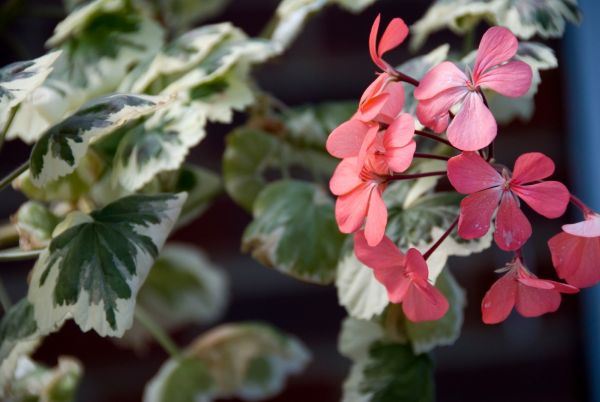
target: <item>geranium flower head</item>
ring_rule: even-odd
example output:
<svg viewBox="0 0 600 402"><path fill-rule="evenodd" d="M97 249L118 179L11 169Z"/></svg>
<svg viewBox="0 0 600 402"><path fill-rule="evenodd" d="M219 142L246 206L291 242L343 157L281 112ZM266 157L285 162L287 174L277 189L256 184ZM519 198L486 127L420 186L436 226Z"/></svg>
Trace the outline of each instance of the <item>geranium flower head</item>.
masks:
<svg viewBox="0 0 600 402"><path fill-rule="evenodd" d="M355 254L362 263L373 269L375 278L386 287L390 303L401 303L403 311L408 319L415 322L438 320L445 315L449 307L448 302L442 293L428 281L428 269L426 261L419 251L413 248L409 249L405 256L387 236L376 247L370 247L363 231L355 234Z"/></svg>
<svg viewBox="0 0 600 402"><path fill-rule="evenodd" d="M483 322L487 324L495 324L504 321L514 308L524 317L535 317L558 310L561 300L561 293L575 293L579 291L576 287L554 281L539 279L525 268L520 259L517 258L507 265L507 272L497 281L491 287L486 294L482 302L482 314Z"/></svg>
<svg viewBox="0 0 600 402"><path fill-rule="evenodd" d="M520 248L531 235L532 231L530 223L521 210L519 200L522 200L538 213L548 218L556 218L564 214L569 201L570 193L562 183L555 181L540 181L554 173L554 164L551 159L540 153L525 153L516 160L512 175L506 168L502 174L475 152L464 152L448 161L448 177L452 185L460 193L469 195L461 201L458 229L459 235L467 240L481 237L488 232L494 212L498 209L494 239L498 246L504 250L515 250Z"/></svg>
<svg viewBox="0 0 600 402"><path fill-rule="evenodd" d="M508 29L501 27L492 27L482 36L472 74L467 75L454 64L447 61L436 66L425 75L413 94L418 101L417 116L422 123L437 132L442 132L447 129L448 139L453 146L464 151L476 151L489 145L494 139L497 133L496 121L484 101L481 90L489 89L508 97L518 97L523 95L530 89L532 78L532 71L529 65L521 61L510 60L516 55L518 47L517 39ZM450 123L450 111L459 108L454 118Z"/></svg>
<svg viewBox="0 0 600 402"><path fill-rule="evenodd" d="M357 157L346 158L338 165L330 181L330 190L337 198L335 208L336 221L341 232L346 233L357 232L365 222L365 235L369 244L373 246L379 243L384 235L387 222L387 209L381 196L387 185L386 179L390 172L384 161L372 155L360 164Z"/></svg>
<svg viewBox="0 0 600 402"><path fill-rule="evenodd" d="M381 17L379 14L373 23L369 39L369 49L371 57L374 63L385 72L392 72L393 68L382 58L384 54L400 45L404 41L408 34L409 30L407 26L401 18L395 18L390 21L378 43L377 40Z"/></svg>
<svg viewBox="0 0 600 402"><path fill-rule="evenodd" d="M584 221L573 224L564 225L562 233L556 235L549 240L548 244L551 252L553 264L560 278L564 279L567 283L581 288L592 286L600 282L600 215L593 213L587 213Z"/></svg>

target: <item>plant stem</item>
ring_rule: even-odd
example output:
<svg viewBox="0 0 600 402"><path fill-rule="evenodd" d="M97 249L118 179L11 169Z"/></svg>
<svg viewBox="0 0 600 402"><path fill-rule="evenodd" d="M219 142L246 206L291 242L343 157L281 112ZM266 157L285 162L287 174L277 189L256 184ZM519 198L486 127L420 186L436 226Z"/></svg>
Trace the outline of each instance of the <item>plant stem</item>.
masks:
<svg viewBox="0 0 600 402"><path fill-rule="evenodd" d="M0 191L4 190L5 188L11 184L13 180L14 180L29 168L29 161L27 161L16 169L14 170L5 177L1 179L0 180Z"/></svg>
<svg viewBox="0 0 600 402"><path fill-rule="evenodd" d="M0 278L0 304L1 304L4 311L6 312L12 307L12 303L9 296L5 286L3 282Z"/></svg>
<svg viewBox="0 0 600 402"><path fill-rule="evenodd" d="M593 213L593 210L589 208L586 204L577 197L571 193L570 198L570 202L574 205L579 209L580 209L582 213L586 216Z"/></svg>
<svg viewBox="0 0 600 402"><path fill-rule="evenodd" d="M427 159L431 159L447 161L451 158L450 157L441 155L430 154L426 153L415 153L414 156L416 158Z"/></svg>
<svg viewBox="0 0 600 402"><path fill-rule="evenodd" d="M419 130L415 130L415 134L436 141L447 145L453 148L454 148L449 141L435 134L434 134Z"/></svg>
<svg viewBox="0 0 600 402"><path fill-rule="evenodd" d="M145 310L138 304L135 308L135 317L142 326L146 329L171 357L176 358L181 358L181 352L178 346L163 328L159 326Z"/></svg>
<svg viewBox="0 0 600 402"><path fill-rule="evenodd" d="M443 242L450 234L457 225L458 223L458 218L459 220L458 216L450 226L430 248L425 254L423 254L424 259L427 260L431 255Z"/></svg>
<svg viewBox="0 0 600 402"><path fill-rule="evenodd" d="M19 106L15 106L17 107L13 107L11 111L8 119L4 127L3 128L2 132L0 132L0 151L2 150L5 140L7 134L11 126L15 116L19 108Z"/></svg>
<svg viewBox="0 0 600 402"><path fill-rule="evenodd" d="M420 85L419 84L420 82L414 78L407 75L396 70L395 73L399 80L410 84L416 87Z"/></svg>
<svg viewBox="0 0 600 402"><path fill-rule="evenodd" d="M435 171L431 172L424 173L410 174L406 174L392 175L387 177L387 180L391 181L398 180L405 180L416 179L425 177L438 176L444 176L446 175L446 171Z"/></svg>
<svg viewBox="0 0 600 402"><path fill-rule="evenodd" d="M43 250L33 250L25 251L18 248L11 248L13 249L8 249L0 251L0 262L15 261L20 261L25 260L34 259L38 258L42 251Z"/></svg>

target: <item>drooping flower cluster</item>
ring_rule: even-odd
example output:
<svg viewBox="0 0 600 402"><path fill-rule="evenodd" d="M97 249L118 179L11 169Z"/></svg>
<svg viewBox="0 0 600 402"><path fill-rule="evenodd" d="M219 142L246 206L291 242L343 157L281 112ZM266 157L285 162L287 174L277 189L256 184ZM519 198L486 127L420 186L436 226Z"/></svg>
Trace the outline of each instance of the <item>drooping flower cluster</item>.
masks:
<svg viewBox="0 0 600 402"><path fill-rule="evenodd" d="M515 253L512 261L501 271L506 273L489 290L482 303L483 322L491 324L503 321L514 308L523 316L532 317L555 311L559 306L562 293L576 293L578 288L600 283L600 216L570 194L562 183L546 179L554 173L555 166L550 158L538 152L525 153L518 157L512 170L494 161L493 142L497 135L496 120L487 105L486 91L492 91L508 97L519 97L528 92L532 79L532 70L527 63L515 59L519 42L507 28L492 27L482 37L472 70L461 71L453 62L445 61L428 71L420 82L395 69L383 59L384 54L400 45L408 35L408 29L400 18L393 19L377 42L380 20L379 15L373 25L369 40L370 57L382 71L362 95L356 113L332 132L327 141L327 152L341 160L330 181L330 189L337 198L335 212L338 225L342 233L355 233L354 246L357 258L374 271L374 276L386 288L390 303L400 303L407 318L413 321L436 320L444 316L448 308L448 301L430 282L426 260L457 226L457 235L467 240L481 238L494 226L494 240L500 249ZM445 174L457 192L466 195L461 202L458 218L424 255L412 247L403 253L385 233L388 216L383 194L391 180L405 180ZM521 249L534 232L521 207L521 200L541 216L552 219L563 216L570 201L582 210L585 221L563 227L564 232L553 237L548 243L558 275L568 284L538 278L525 267ZM418 134L451 145L458 153L452 157L416 153L417 145L413 137ZM406 173L416 156L448 160L446 172ZM414 117L403 111L405 96L403 82L415 85L414 97L418 101L416 116L421 124L434 132L415 130Z"/></svg>

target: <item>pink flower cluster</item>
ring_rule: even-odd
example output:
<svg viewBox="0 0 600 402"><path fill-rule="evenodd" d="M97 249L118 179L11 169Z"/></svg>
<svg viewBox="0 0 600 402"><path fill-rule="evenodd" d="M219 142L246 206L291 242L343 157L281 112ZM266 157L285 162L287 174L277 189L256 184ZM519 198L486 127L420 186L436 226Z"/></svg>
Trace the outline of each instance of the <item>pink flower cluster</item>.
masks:
<svg viewBox="0 0 600 402"><path fill-rule="evenodd" d="M399 17L391 21L378 41L380 17L373 24L369 40L370 57L382 71L363 93L356 113L332 132L327 141L327 152L341 160L330 181L330 190L337 196L335 212L337 223L342 233L355 233L354 245L357 258L374 271L375 278L385 286L391 303L400 303L407 318L413 321L438 320L448 311L448 301L430 282L426 260L455 228L462 239L476 239L485 235L494 223L494 240L500 249L515 253L512 261L501 271L505 273L488 291L482 303L483 322L491 324L503 321L514 308L523 316L532 317L555 311L559 307L562 293L576 293L580 287L592 286L600 281L600 216L574 197L562 183L546 179L554 173L554 161L539 152L526 153L518 157L512 170L493 159L493 142L497 134L497 123L488 107L484 90L493 91L508 97L521 97L531 88L532 72L528 64L514 59L518 49L517 39L507 28L492 27L482 37L472 71L464 72L448 60L430 69L420 82L395 69L383 59L384 54L400 45L408 35L408 27ZM424 255L412 247L405 254L385 235L388 213L382 196L390 181L412 179L444 174L458 193L467 195L461 200L459 218ZM538 278L524 266L521 249L533 233L531 224L521 209L521 201L542 216L552 219L562 216L570 202L582 210L585 221L563 227L563 231L548 242L557 275L568 284ZM452 157L416 153L415 134L451 145L459 153ZM415 157L447 159L447 171L415 174L406 174ZM421 124L433 132L415 130L415 123L411 115L403 111L405 95L403 81L415 86L414 96L418 103L416 114Z"/></svg>

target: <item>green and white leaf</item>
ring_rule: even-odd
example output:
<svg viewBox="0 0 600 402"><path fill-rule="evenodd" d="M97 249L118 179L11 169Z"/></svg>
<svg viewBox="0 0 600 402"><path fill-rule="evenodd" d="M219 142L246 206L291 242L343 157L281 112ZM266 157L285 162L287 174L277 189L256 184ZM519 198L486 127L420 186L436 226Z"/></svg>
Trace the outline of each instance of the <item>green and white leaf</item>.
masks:
<svg viewBox="0 0 600 402"><path fill-rule="evenodd" d="M34 307L35 318L41 333L47 333L56 326L71 318L85 331L92 329L102 336L120 336L131 326L137 294L176 220L185 201L185 194L164 194L152 196L141 195L126 197L88 215L78 213L71 215L72 227L60 224L48 248L40 257L33 270L28 298Z"/></svg>
<svg viewBox="0 0 600 402"><path fill-rule="evenodd" d="M61 219L48 208L39 202L29 201L21 205L17 212L11 219L19 235L19 245L22 250L30 250L39 249L47 247L52 237L52 234Z"/></svg>
<svg viewBox="0 0 600 402"><path fill-rule="evenodd" d="M5 313L0 322L0 397L4 397L14 378L15 372L19 359L23 356L28 355L35 350L41 341L41 337L39 333L37 324L34 317L33 306L24 298L13 306Z"/></svg>
<svg viewBox="0 0 600 402"><path fill-rule="evenodd" d="M11 401L50 402L70 402L75 400L76 393L81 377L83 373L83 369L80 362L73 358L61 356L58 359L58 364L55 368L50 368L33 361L28 356L24 356L19 359L15 372L15 377L11 386Z"/></svg>
<svg viewBox="0 0 600 402"><path fill-rule="evenodd" d="M194 0L158 0L151 3L155 4L157 14L162 16L170 27L179 31L185 30L195 23L202 21L215 16L221 12L228 4L230 0L204 0L200 1Z"/></svg>
<svg viewBox="0 0 600 402"><path fill-rule="evenodd" d="M73 115L46 131L35 145L31 153L30 164L31 177L33 184L39 187L72 173L86 153L90 144L101 137L111 133L128 122L153 112L164 105L168 99L161 97L156 97L141 95L130 95L118 94L104 97L89 103Z"/></svg>
<svg viewBox="0 0 600 402"><path fill-rule="evenodd" d="M141 121L134 127L125 127L126 133L120 142L114 157L114 166L112 172L114 182L118 182L124 189L132 192L140 189L161 172L177 170L183 163L190 149L199 143L205 136L205 119L191 108L177 102L169 107L159 111L145 120Z"/></svg>
<svg viewBox="0 0 600 402"><path fill-rule="evenodd" d="M282 180L269 185L259 194L254 203L253 214L254 220L245 230L242 240L242 250L251 253L253 257L265 265L276 269L281 272L306 281L327 284L335 279L336 266L344 239L335 222L333 201L324 191L312 183L288 180Z"/></svg>
<svg viewBox="0 0 600 402"><path fill-rule="evenodd" d="M15 62L0 69L0 129L4 129L8 123L9 117L13 108L20 104L37 88L44 82L52 70L52 66L60 55L60 52L53 52L29 61Z"/></svg>
<svg viewBox="0 0 600 402"><path fill-rule="evenodd" d="M157 324L167 330L173 330L189 324L205 325L214 322L222 316L227 305L228 297L228 281L223 269L214 265L201 250L188 245L172 243L166 245L160 256L156 261L139 293L137 300L138 305L151 315ZM140 325L135 321L133 326L119 341L139 347L151 339L151 335Z"/></svg>
<svg viewBox="0 0 600 402"><path fill-rule="evenodd" d="M216 399L236 397L245 400L268 399L281 391L288 376L302 372L310 359L310 353L300 341L269 326L255 323L224 324L204 334L187 349L183 359L178 360L170 359L147 386L144 395L144 402L181 402L190 400L209 401ZM174 384L181 384L178 388Z"/></svg>

